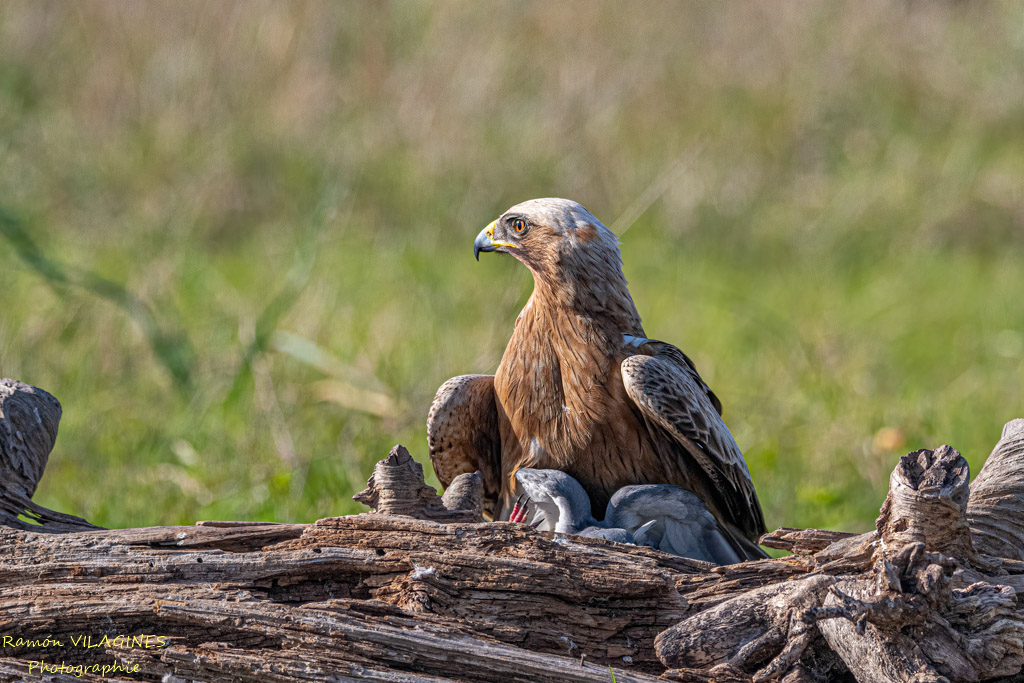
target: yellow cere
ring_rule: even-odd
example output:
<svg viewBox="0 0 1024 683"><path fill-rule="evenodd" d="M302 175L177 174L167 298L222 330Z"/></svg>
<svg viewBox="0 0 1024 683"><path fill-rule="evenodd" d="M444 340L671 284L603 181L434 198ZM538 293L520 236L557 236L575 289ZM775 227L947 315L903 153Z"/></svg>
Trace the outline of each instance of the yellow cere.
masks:
<svg viewBox="0 0 1024 683"><path fill-rule="evenodd" d="M497 242L493 241L495 227L498 220L495 220L488 224L484 231L487 237L491 240L492 246L497 247L501 247L518 248L518 246L512 243L506 242Z"/></svg>

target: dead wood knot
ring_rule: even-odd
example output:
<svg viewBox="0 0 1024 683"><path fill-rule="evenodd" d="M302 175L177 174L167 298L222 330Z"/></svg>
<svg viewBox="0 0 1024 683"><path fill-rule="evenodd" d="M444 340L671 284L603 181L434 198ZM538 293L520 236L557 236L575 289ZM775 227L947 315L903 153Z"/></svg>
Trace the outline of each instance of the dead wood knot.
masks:
<svg viewBox="0 0 1024 683"><path fill-rule="evenodd" d="M436 490L426 484L422 465L413 458L405 447L399 444L394 446L387 457L377 463L367 483L367 488L353 496L354 500L374 509L377 514L400 515L441 522L482 522L483 487L480 473L458 475L449 488L452 495L438 496Z"/></svg>

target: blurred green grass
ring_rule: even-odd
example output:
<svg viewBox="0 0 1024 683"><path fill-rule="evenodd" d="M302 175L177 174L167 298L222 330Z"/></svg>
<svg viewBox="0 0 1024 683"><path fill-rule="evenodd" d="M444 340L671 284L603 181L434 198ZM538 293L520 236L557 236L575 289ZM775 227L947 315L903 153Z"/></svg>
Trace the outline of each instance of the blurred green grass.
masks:
<svg viewBox="0 0 1024 683"><path fill-rule="evenodd" d="M36 501L109 526L168 524L215 518L303 521L359 511L350 498L395 441L426 461L424 418L436 387L453 374L493 371L532 283L524 269L508 258L471 259L476 232L511 203L540 195L576 198L609 224L637 216L622 239L625 270L649 335L681 345L725 403L726 420L745 453L770 524L862 530L872 523L899 454L950 442L978 469L1006 420L1024 415L1024 11L1018 3L698 3L151 2L19 0L0 6L0 373L48 389L63 402L65 419Z"/></svg>

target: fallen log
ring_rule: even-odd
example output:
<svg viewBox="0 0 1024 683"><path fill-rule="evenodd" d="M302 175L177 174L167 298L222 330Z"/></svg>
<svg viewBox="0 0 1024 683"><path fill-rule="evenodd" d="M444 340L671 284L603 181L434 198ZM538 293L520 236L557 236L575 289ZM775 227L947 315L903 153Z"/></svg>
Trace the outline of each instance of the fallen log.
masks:
<svg viewBox="0 0 1024 683"><path fill-rule="evenodd" d="M794 552L789 557L718 567L641 547L536 531L524 525L480 522L480 480L465 474L441 497L423 484L422 469L401 446L377 465L366 490L356 496L378 511L304 524L201 522L197 526L39 533L4 519L0 534L0 680L72 680L261 681L320 680L441 681L654 681L660 676L691 681L871 681L1014 680L1024 664L1024 564L1018 539L1024 538L1024 421L1013 421L970 489L966 461L952 448L916 451L897 463L875 532L857 535L819 530L781 529L763 538L764 545ZM6 497L10 431L0 428L0 471ZM47 457L53 440L32 448L19 453L21 460Z"/></svg>

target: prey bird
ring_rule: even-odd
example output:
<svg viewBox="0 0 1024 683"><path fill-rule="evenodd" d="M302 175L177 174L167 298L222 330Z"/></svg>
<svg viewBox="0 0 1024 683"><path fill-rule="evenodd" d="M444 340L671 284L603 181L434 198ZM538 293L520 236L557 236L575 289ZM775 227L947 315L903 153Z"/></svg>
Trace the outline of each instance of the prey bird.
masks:
<svg viewBox="0 0 1024 683"><path fill-rule="evenodd" d="M668 553L721 565L739 563L744 557L736 549L713 515L709 512L701 499L691 492L677 486L661 484L657 485L628 485L615 493L608 505L604 524L622 529L634 536L636 544L647 545Z"/></svg>
<svg viewBox="0 0 1024 683"><path fill-rule="evenodd" d="M516 503L508 521L527 523L542 531L552 531L558 533L602 538L621 543L637 543L631 530L610 526L609 514L605 515L605 523L599 522L592 517L589 497L580 484L569 475L559 470L523 468L515 473L518 486L524 491L524 503ZM644 525L644 531L655 524Z"/></svg>
<svg viewBox="0 0 1024 683"><path fill-rule="evenodd" d="M747 560L766 556L756 543L765 530L761 508L744 458L721 417L721 403L699 375L692 361L674 345L647 338L624 278L617 237L580 204L564 199L537 199L515 205L481 231L474 243L474 252L508 253L526 266L534 277L534 291L515 323L512 336L494 375L464 375L447 380L438 391L426 422L430 455L437 477L445 487L458 474L480 470L484 484L485 508L494 519L508 519L515 498L516 472L522 468L559 469L577 480L590 498L592 510L603 510L615 492L627 485L672 484L694 493L712 514L738 556Z"/></svg>
<svg viewBox="0 0 1024 683"><path fill-rule="evenodd" d="M734 549L714 517L695 494L673 485L630 485L618 490L612 497L600 522L593 518L587 494L576 480L562 471L521 468L515 474L519 488L524 492L513 508L508 521L527 523L539 530L601 538L618 542L649 546L668 553L721 565L739 563L743 559Z"/></svg>

